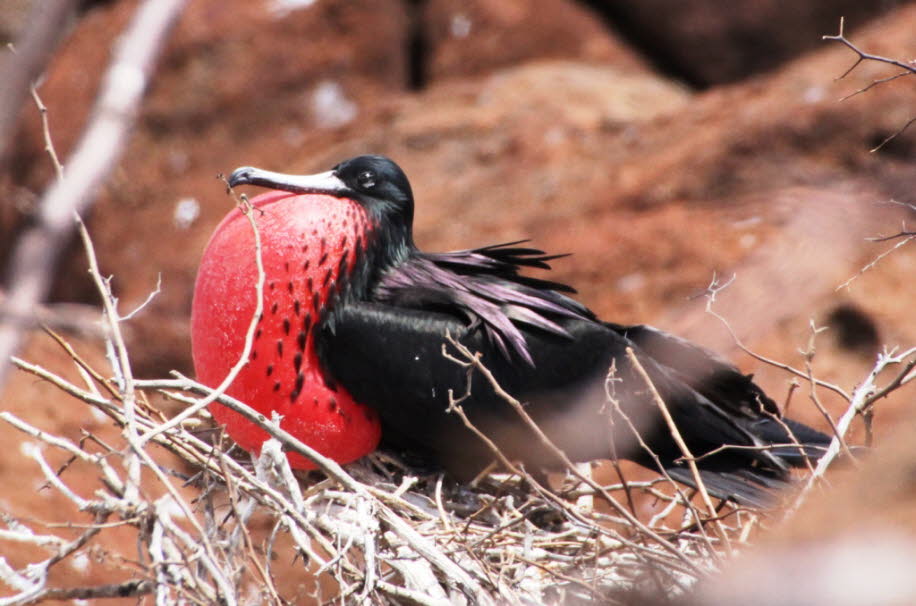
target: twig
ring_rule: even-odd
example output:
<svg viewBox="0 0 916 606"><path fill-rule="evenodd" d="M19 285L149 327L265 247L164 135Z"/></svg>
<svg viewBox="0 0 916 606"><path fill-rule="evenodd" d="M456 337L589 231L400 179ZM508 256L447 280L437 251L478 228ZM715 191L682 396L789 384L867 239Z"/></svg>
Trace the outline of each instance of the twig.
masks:
<svg viewBox="0 0 916 606"><path fill-rule="evenodd" d="M710 517L716 517L716 512L704 483L695 459L680 432L664 401L658 392L644 367L639 361L631 347L627 347L626 353L630 361L649 389L655 403L663 417L675 442L685 458L705 506ZM731 551L731 545L727 534L721 523L717 521L713 524L718 536L729 551Z"/></svg>
<svg viewBox="0 0 916 606"><path fill-rule="evenodd" d="M879 356L878 360L866 379L855 390L846 410L837 422L837 432L823 456L819 459L814 472L809 477L789 511L790 514L797 510L815 485L824 475L841 450L841 439L847 432L855 416L861 414L878 399L884 397L912 379L911 371L916 365L916 357L906 362L903 369L889 385L879 390L876 386L876 379L886 367L902 363L912 356L916 356L916 347L896 356L891 353L884 353Z"/></svg>
<svg viewBox="0 0 916 606"><path fill-rule="evenodd" d="M256 305L246 333L242 351L237 361L220 384L203 398L188 407L165 423L140 437L140 444L143 444L160 433L170 430L208 406L224 393L249 361L258 324L263 316L264 302L264 287L266 276L263 264L262 245L259 228L255 219L253 209L246 196L242 195L240 199L236 199L242 213L248 221L253 232L254 242L254 255L257 271L257 280L255 286ZM230 193L235 194L229 187Z"/></svg>
<svg viewBox="0 0 916 606"><path fill-rule="evenodd" d="M834 35L826 35L822 36L822 40L836 41L840 42L849 48L858 55L856 62L841 75L836 79L843 79L857 67L862 61L872 61L884 63L896 66L909 73L916 73L916 66L911 62L903 62L889 58L864 52L845 37L844 30L845 19L841 16L838 34Z"/></svg>
<svg viewBox="0 0 916 606"><path fill-rule="evenodd" d="M861 94L881 84L916 73L916 64L912 62L906 62L865 52L845 37L844 30L844 20L841 16L838 34L821 36L823 40L838 41L857 54L857 59L837 80L845 78L863 62L869 61L887 64L900 68L901 72L888 77L874 80L869 84L846 96L842 100ZM869 151L876 152L889 142L901 134L916 121L916 116L907 121L908 122Z"/></svg>
<svg viewBox="0 0 916 606"><path fill-rule="evenodd" d="M126 421L124 429L127 440L134 448L135 454L128 457L128 481L125 498L134 502L138 496L140 468L139 448L136 444L138 434L135 418L136 397L131 368L125 343L120 328L120 320L115 307L115 302L108 283L104 281L100 274L92 242L82 220L77 216L78 229L89 261L90 273L101 295L113 346L117 356L117 365L122 381L119 386L122 394Z"/></svg>
<svg viewBox="0 0 916 606"><path fill-rule="evenodd" d="M695 507L690 497L685 495L679 484L669 474L658 455L645 441L639 429L621 405L613 387L613 382L606 382L606 396L618 415L627 425L631 434L635 437L639 446L652 460L657 470L662 476L674 489L676 496L674 502L681 505L692 514L693 519L698 522L703 519ZM706 535L705 530L701 524L700 528L704 539L711 554L716 550ZM653 516L653 522L659 522L662 518ZM611 372L616 372L616 364L612 364ZM653 527L651 522L648 526Z"/></svg>
<svg viewBox="0 0 916 606"><path fill-rule="evenodd" d="M45 152L49 154L58 180L62 180L64 176L63 172L63 168L58 158L51 136L48 115L48 110L42 101L37 91L35 84L31 84L30 91L33 99L40 114L45 145Z"/></svg>
<svg viewBox="0 0 916 606"><path fill-rule="evenodd" d="M891 248L879 254L871 261L864 266L855 274L835 288L835 292L850 287L851 283L863 274L872 269L883 259L898 249L907 244L914 239L916 239L916 232L902 231L892 236L873 238L869 240L876 242L882 242L894 239L901 238Z"/></svg>
<svg viewBox="0 0 916 606"><path fill-rule="evenodd" d="M445 339L460 352L486 379L493 389L497 396L510 405L532 431L541 443L551 451L558 460L574 475L581 481L595 490L628 522L677 556L683 558L682 554L668 542L633 516L629 510L622 505L593 480L578 473L574 464L543 432L531 418L517 399L505 392L491 372L481 361L479 355L475 355L466 347L449 335ZM684 562L693 567L693 563L684 558Z"/></svg>
<svg viewBox="0 0 916 606"><path fill-rule="evenodd" d="M798 377L813 381L815 385L822 387L834 392L848 402L851 396L844 390L840 387L836 385L811 376L807 373L797 369L789 365L767 357L757 353L747 347L734 331L728 321L711 307L712 301L707 301L706 312L721 322L731 337L736 346L743 352L754 359L774 367L785 371Z"/></svg>
<svg viewBox="0 0 916 606"><path fill-rule="evenodd" d="M123 598L136 597L151 594L155 586L153 582L148 580L134 580L125 582L89 587L81 587L62 589L54 589L50 588L43 591L31 601L23 604L33 604L43 601L51 600L68 601L113 598Z"/></svg>
<svg viewBox="0 0 916 606"><path fill-rule="evenodd" d="M154 290L149 293L144 301L141 303L133 310L127 314L119 317L120 321L127 321L133 318L152 302L153 299L161 293L162 276L160 272L157 276L157 282Z"/></svg>
<svg viewBox="0 0 916 606"><path fill-rule="evenodd" d="M810 332L811 331L806 349L800 352L804 358L806 377L810 387L809 398L830 427L833 434L839 439L842 449L848 453L850 452L849 448L832 417L820 400L817 391L817 383L814 378L814 374L812 362L816 352L815 342L817 335L827 329L824 327L817 327L813 319L809 321Z"/></svg>

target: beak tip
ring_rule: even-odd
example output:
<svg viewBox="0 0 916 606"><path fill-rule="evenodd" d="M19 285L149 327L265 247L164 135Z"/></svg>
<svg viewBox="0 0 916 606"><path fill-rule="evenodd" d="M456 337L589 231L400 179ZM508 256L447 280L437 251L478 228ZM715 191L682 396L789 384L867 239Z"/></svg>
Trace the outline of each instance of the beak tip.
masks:
<svg viewBox="0 0 916 606"><path fill-rule="evenodd" d="M235 169L230 176L228 180L229 187L235 187L252 183L252 177L255 170L253 167L248 166Z"/></svg>

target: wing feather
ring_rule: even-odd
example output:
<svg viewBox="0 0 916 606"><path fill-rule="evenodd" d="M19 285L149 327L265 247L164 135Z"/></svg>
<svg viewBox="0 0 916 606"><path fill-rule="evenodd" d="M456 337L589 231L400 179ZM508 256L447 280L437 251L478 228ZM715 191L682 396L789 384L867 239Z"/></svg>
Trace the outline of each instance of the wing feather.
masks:
<svg viewBox="0 0 916 606"><path fill-rule="evenodd" d="M465 319L469 324L484 323L489 338L505 356L518 358L533 364L525 336L518 325L522 324L563 337L569 336L556 320L561 317L594 321L594 316L586 307L561 293L575 291L566 285L522 275L519 270L527 267L550 269L547 262L565 255L547 255L539 249L514 246L522 241L447 253L426 253L415 251L401 263L383 274L373 293L374 300L404 307L448 312Z"/></svg>

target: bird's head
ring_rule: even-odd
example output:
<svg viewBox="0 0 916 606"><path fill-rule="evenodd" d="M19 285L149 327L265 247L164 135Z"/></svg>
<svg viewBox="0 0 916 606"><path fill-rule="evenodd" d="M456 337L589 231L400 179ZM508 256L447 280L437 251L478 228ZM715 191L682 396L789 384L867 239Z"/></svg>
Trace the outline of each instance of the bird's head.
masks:
<svg viewBox="0 0 916 606"><path fill-rule="evenodd" d="M403 170L389 158L377 155L362 155L341 162L329 171L311 175L292 175L268 171L252 167L237 168L229 178L229 186L250 185L268 187L297 194L322 194L354 200L363 206L375 224L412 247L411 233L414 203L410 184Z"/></svg>

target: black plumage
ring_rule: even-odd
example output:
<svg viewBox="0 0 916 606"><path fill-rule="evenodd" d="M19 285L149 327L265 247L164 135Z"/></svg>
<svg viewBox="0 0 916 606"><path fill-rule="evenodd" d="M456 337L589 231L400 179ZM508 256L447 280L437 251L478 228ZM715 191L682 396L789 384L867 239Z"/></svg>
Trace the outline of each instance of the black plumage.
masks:
<svg viewBox="0 0 916 606"><path fill-rule="evenodd" d="M297 193L323 193L357 201L368 215L370 228L350 239L367 243L335 300L318 320L318 350L324 376L379 412L383 425L383 441L391 446L432 457L458 477L472 476L494 458L485 444L467 430L457 416L447 412L450 390L456 397L466 392L467 370L442 355L446 334L478 353L504 389L523 402L528 413L571 460L582 461L609 458L612 452L652 468L657 460L673 478L691 485L694 481L644 381L626 352L630 349L665 402L699 466L706 487L712 495L754 505L766 504L771 491L786 484L790 468L818 455L831 438L797 422L780 418L778 407L754 382L731 364L699 346L647 326L625 326L601 322L585 307L565 294L574 292L569 286L521 274L524 268L549 269L548 261L558 258L518 242L448 253L423 253L412 240L413 197L407 177L391 160L378 156L361 156L342 163L329 172L311 176L293 176L247 168L237 169L229 180L231 185L254 184ZM462 406L473 424L495 440L505 454L535 468L556 468L560 462L542 446L512 408L485 382L476 377ZM636 443L634 427L655 457ZM788 429L805 447L784 446L793 442Z"/></svg>

